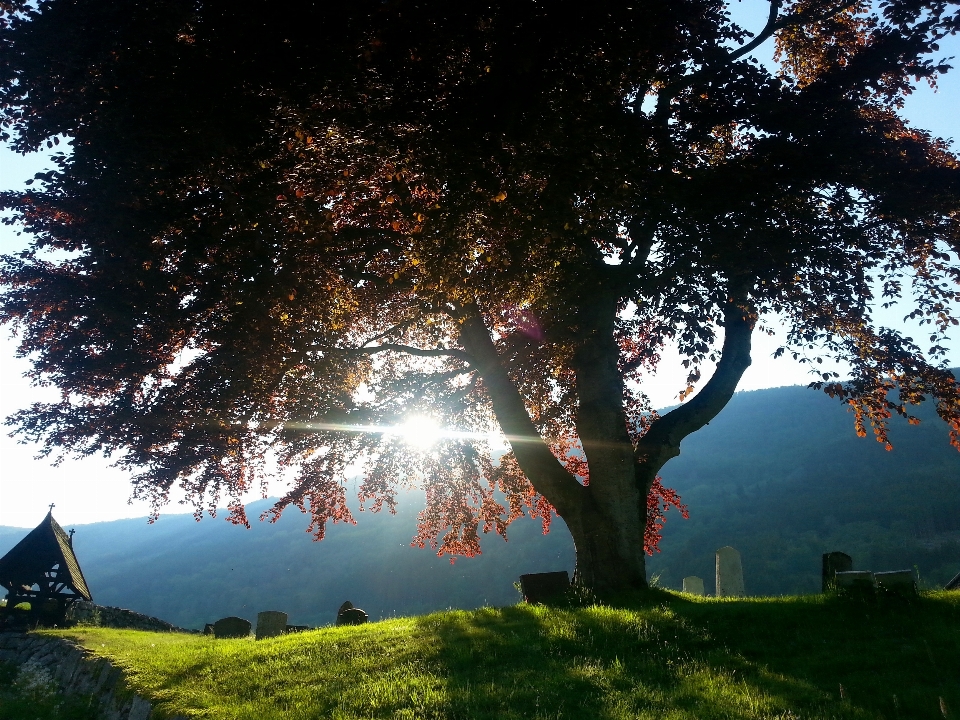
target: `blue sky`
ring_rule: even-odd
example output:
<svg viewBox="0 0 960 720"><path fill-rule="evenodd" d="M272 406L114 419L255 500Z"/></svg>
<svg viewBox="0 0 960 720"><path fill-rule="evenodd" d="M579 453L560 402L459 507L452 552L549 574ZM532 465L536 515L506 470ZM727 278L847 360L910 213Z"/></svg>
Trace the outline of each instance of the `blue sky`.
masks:
<svg viewBox="0 0 960 720"><path fill-rule="evenodd" d="M126 504L130 489L128 476L110 467L107 460L97 457L66 461L54 468L48 461L33 459L37 448L20 444L3 434L0 438L0 525L30 527L40 521L51 501L57 505L56 514L61 523L74 524L146 515L144 504ZM924 85L906 103L905 114L915 126L926 129L941 137L960 139L960 73L960 69L942 78L936 93ZM36 400L56 397L52 389L32 387L21 375L27 368L26 361L14 357L16 344L9 336L9 328L0 330L0 416L4 416ZM758 335L755 341L754 362L740 384L740 390L809 383L806 367L786 358L773 360L772 353L780 344L780 338ZM47 166L44 156L22 157L0 147L0 187L7 189L17 187ZM683 385L684 372L668 350L649 390L658 406L672 404ZM737 19L748 28L759 29L765 19L767 3L762 0L747 0L733 5ZM25 238L17 236L14 229L2 225L0 229L0 253L15 252L25 244ZM941 56L960 56L960 40L956 38L942 44ZM953 366L960 366L960 344L954 339L950 361ZM896 325L903 313L892 312L882 319L885 324ZM772 45L768 42L757 51L758 57L769 57ZM185 512L187 508L171 505L168 512Z"/></svg>

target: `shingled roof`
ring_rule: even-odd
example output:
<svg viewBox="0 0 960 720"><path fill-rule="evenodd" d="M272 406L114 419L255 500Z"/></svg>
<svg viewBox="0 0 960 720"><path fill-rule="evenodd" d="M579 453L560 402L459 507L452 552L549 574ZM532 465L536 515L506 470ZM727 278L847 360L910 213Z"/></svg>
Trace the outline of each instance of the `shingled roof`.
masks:
<svg viewBox="0 0 960 720"><path fill-rule="evenodd" d="M0 584L15 596L32 595L38 597L68 597L72 594L80 599L91 600L91 595L73 550L71 538L54 519L51 510L41 523L0 559ZM31 591L34 585L39 586L39 591Z"/></svg>

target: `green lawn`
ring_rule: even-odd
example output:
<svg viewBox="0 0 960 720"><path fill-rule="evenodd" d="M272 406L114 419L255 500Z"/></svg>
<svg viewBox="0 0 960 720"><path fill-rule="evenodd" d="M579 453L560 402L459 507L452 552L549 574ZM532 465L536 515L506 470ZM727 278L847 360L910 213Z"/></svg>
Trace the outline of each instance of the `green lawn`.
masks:
<svg viewBox="0 0 960 720"><path fill-rule="evenodd" d="M618 606L565 607L519 606L395 619L357 627L329 628L268 640L214 640L204 636L83 628L55 632L74 639L125 668L131 688L154 700L163 713L202 718L296 719L301 718L499 718L783 718L942 718L941 697L948 717L960 719L960 593L931 593L909 604L871 604L818 596L723 601L654 591L644 599Z"/></svg>

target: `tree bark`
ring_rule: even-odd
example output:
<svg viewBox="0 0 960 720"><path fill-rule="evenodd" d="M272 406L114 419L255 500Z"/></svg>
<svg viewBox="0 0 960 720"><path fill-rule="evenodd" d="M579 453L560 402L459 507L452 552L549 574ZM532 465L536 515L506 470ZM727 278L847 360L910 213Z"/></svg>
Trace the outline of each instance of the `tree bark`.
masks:
<svg viewBox="0 0 960 720"><path fill-rule="evenodd" d="M721 359L712 378L694 398L657 420L634 448L625 423L623 377L618 368L619 350L614 337L616 299L602 297L581 319L581 337L574 357L578 402L576 424L589 468L589 484L584 486L562 465L536 430L520 393L503 366L479 311L468 314L461 326L461 342L484 381L497 418L512 447L519 466L537 491L553 505L574 539L577 561L574 582L601 595L646 588L644 536L647 523L647 494L664 463L679 454L681 439L710 422L731 398L742 375L750 363L750 338L754 319L733 301L725 308L725 335Z"/></svg>

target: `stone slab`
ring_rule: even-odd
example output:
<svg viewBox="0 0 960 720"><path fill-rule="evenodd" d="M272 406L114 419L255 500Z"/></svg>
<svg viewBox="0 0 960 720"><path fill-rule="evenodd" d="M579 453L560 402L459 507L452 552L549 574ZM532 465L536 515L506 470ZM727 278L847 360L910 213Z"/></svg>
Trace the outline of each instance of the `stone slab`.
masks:
<svg viewBox="0 0 960 720"><path fill-rule="evenodd" d="M741 559L740 553L734 548L730 546L724 546L716 551L716 597L743 597L745 593Z"/></svg>
<svg viewBox="0 0 960 720"><path fill-rule="evenodd" d="M891 594L905 596L913 596L917 594L916 580L913 569L893 571L887 571L874 573L874 577L878 590Z"/></svg>
<svg viewBox="0 0 960 720"><path fill-rule="evenodd" d="M343 609L337 614L336 625L358 625L368 622L368 615L361 608L351 607Z"/></svg>
<svg viewBox="0 0 960 720"><path fill-rule="evenodd" d="M875 589L875 583L874 574L869 571L845 571L835 573L836 586L839 591L844 592L865 592L872 593Z"/></svg>
<svg viewBox="0 0 960 720"><path fill-rule="evenodd" d="M542 603L564 594L570 587L569 575L567 571L525 574L520 576L521 591L527 603Z"/></svg>
<svg viewBox="0 0 960 720"><path fill-rule="evenodd" d="M239 617L231 616L216 621L213 626L214 631L214 635L217 639L234 638L241 638L249 636L251 631L252 625L249 621Z"/></svg>
<svg viewBox="0 0 960 720"><path fill-rule="evenodd" d="M684 578L683 579L683 592L686 593L701 596L705 595L705 588L703 579L697 576L689 576Z"/></svg>
<svg viewBox="0 0 960 720"><path fill-rule="evenodd" d="M258 640L275 637L282 635L286 629L288 616L287 613L279 611L261 611L257 617L256 633L255 637Z"/></svg>

